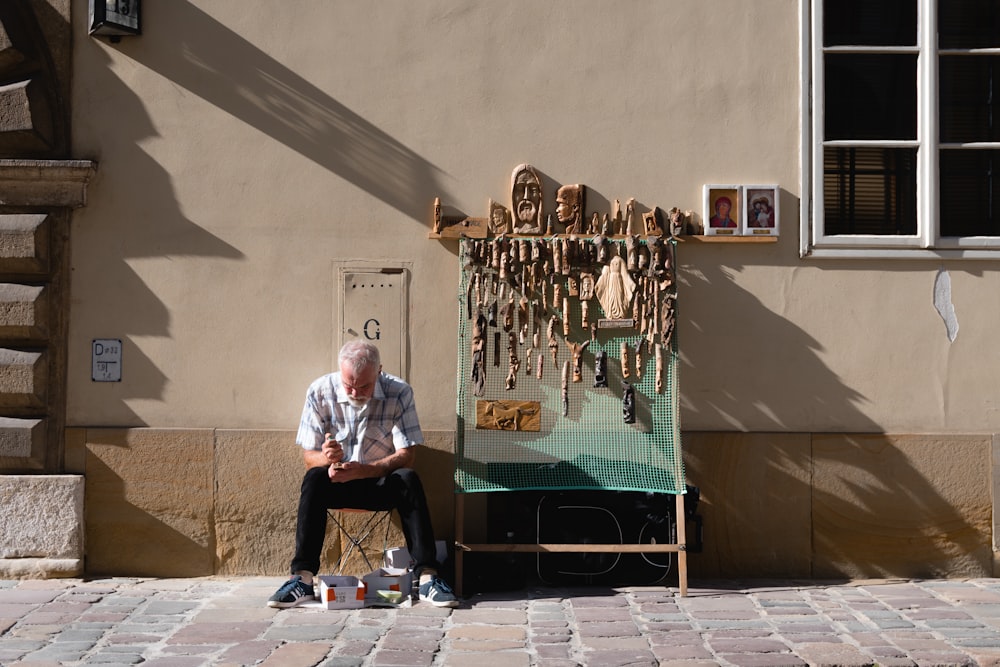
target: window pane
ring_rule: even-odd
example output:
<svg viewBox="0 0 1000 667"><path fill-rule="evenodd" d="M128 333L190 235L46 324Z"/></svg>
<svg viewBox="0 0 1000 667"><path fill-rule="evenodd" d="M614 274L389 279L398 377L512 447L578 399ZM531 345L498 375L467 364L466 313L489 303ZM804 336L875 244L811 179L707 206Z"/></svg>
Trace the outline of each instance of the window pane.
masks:
<svg viewBox="0 0 1000 667"><path fill-rule="evenodd" d="M1000 92L997 84L1000 77L1000 56L941 56L940 61L940 139L945 142L1000 141L1000 118L997 114L998 106L994 91Z"/></svg>
<svg viewBox="0 0 1000 667"><path fill-rule="evenodd" d="M917 112L916 55L880 55L828 54L825 60L825 136L826 140L845 139L916 139Z"/></svg>
<svg viewBox="0 0 1000 667"><path fill-rule="evenodd" d="M823 22L824 46L861 45L886 46L916 46L917 20L916 0L824 0Z"/></svg>
<svg viewBox="0 0 1000 667"><path fill-rule="evenodd" d="M939 48L979 48L1000 47L1000 4L995 0L938 0Z"/></svg>
<svg viewBox="0 0 1000 667"><path fill-rule="evenodd" d="M941 150L940 156L941 210L941 236L1000 236L1000 177L997 173L997 168L1000 164L1000 150Z"/></svg>
<svg viewBox="0 0 1000 667"><path fill-rule="evenodd" d="M824 188L825 234L916 235L916 149L844 148L825 148L824 153Z"/></svg>

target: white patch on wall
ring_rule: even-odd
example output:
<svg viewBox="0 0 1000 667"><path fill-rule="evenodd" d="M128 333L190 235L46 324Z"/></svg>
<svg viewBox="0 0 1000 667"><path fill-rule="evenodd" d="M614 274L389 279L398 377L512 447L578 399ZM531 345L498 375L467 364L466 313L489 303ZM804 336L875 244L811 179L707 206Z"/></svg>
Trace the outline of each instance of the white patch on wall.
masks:
<svg viewBox="0 0 1000 667"><path fill-rule="evenodd" d="M934 306L944 321L949 341L952 342L956 339L959 328L957 318L951 297L951 284L950 275L945 269L940 269L936 277L934 288Z"/></svg>

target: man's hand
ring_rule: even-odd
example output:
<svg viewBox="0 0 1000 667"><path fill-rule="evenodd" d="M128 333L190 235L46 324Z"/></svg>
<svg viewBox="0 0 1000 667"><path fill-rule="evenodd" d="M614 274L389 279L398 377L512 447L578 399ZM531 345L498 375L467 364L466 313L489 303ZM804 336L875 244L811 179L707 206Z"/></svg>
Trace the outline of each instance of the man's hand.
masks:
<svg viewBox="0 0 1000 667"><path fill-rule="evenodd" d="M326 433L324 442L321 449L323 455L331 466L339 463L343 460L344 452L342 445L334 440L330 433Z"/></svg>
<svg viewBox="0 0 1000 667"><path fill-rule="evenodd" d="M331 465L329 469L329 475L331 482L341 483L364 478L369 476L368 466L357 462L349 461L347 462L339 462Z"/></svg>

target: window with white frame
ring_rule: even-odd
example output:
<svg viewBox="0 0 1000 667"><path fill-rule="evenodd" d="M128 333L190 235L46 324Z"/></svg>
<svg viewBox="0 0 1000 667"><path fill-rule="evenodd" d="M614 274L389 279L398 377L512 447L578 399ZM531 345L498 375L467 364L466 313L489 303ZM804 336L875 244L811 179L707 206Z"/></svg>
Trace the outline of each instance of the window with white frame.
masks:
<svg viewBox="0 0 1000 667"><path fill-rule="evenodd" d="M806 75L811 83L804 89L804 175L801 252L803 256L1000 257L1000 33L1000 0L804 0Z"/></svg>

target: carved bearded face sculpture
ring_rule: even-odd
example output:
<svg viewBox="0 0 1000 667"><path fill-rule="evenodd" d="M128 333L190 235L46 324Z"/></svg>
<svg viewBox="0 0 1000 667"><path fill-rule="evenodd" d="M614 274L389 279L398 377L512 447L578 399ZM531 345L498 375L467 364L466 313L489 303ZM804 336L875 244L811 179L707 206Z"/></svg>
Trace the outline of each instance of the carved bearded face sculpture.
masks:
<svg viewBox="0 0 1000 667"><path fill-rule="evenodd" d="M534 168L526 164L517 167L512 174L512 208L514 219L514 229L518 232L534 232L538 233L542 231L542 191L540 178Z"/></svg>

